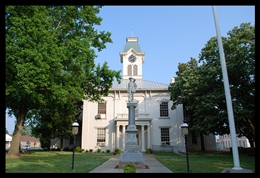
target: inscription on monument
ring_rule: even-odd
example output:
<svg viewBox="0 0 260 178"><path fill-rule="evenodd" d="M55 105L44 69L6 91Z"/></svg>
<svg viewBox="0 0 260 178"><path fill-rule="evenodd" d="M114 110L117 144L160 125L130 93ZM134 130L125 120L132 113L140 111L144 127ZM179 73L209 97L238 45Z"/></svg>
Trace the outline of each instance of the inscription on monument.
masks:
<svg viewBox="0 0 260 178"><path fill-rule="evenodd" d="M125 151L128 152L138 152L139 150L138 145L125 145Z"/></svg>

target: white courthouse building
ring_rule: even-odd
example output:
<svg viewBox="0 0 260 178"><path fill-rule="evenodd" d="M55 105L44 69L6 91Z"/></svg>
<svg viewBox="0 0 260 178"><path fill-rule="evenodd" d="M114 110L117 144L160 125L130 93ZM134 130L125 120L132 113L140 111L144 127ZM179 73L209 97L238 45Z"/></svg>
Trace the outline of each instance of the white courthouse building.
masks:
<svg viewBox="0 0 260 178"><path fill-rule="evenodd" d="M126 138L126 131L128 124L128 110L127 106L128 98L127 88L128 88L129 77L133 77L137 86L136 91L134 94L134 100L137 104L135 111L135 124L138 131L136 135L138 145L141 152L145 152L149 148L155 151L185 152L185 145L184 138L181 133L181 125L183 122L184 118L182 105L178 105L175 110L171 110L171 107L174 101L170 101L170 93L168 89L169 84L165 84L153 81L150 81L143 79L142 72L142 66L145 61L145 53L141 51L141 49L137 37L126 38L126 43L123 52L120 52L120 57L118 61L122 63L122 79L120 84L114 81L109 93L107 97L103 97L104 102L100 103L83 100L83 108L81 116L79 119L80 126L80 130L76 140L76 146L80 145L82 149L95 151L100 148L103 151L110 150L111 152L118 148L124 150ZM210 135L205 137L205 146L207 150L216 150L215 135ZM199 141L194 143L191 141L195 139L188 135L188 148L196 149L200 149L200 138L194 138ZM72 141L64 140L64 147L68 146L72 147ZM60 147L58 139L52 140L52 145ZM151 72L156 71L151 69Z"/></svg>

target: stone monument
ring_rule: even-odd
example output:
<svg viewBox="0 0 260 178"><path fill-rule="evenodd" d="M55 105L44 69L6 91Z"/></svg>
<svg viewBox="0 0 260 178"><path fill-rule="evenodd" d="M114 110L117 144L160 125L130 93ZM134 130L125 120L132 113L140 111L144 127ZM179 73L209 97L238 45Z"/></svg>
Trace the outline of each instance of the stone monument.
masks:
<svg viewBox="0 0 260 178"><path fill-rule="evenodd" d="M128 111L128 126L126 130L127 135L126 140L124 152L120 154L120 159L118 167L123 169L124 167L127 163L131 163L133 164L139 169L145 168L144 159L143 160L143 155L139 150L139 148L137 142L136 133L139 131L136 129L135 120L135 109L137 105L137 104L134 100L134 94L136 90L137 85L136 87L135 79L131 77L130 76L129 80L127 92L128 92L128 101L127 105Z"/></svg>

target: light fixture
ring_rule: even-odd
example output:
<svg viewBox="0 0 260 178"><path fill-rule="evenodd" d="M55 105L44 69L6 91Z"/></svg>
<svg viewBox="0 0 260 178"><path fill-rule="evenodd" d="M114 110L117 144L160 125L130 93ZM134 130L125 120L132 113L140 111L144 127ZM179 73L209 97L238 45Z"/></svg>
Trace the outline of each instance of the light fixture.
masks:
<svg viewBox="0 0 260 178"><path fill-rule="evenodd" d="M76 119L75 119L74 123L72 125L72 133L74 137L73 140L74 138L73 143L73 148L72 163L72 171L74 171L74 158L75 144L76 136L78 133L78 129L79 125Z"/></svg>

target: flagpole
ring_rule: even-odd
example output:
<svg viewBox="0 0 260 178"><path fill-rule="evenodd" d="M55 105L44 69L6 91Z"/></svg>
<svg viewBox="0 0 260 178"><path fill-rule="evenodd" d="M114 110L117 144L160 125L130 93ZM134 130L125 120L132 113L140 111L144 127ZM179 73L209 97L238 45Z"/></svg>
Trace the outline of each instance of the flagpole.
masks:
<svg viewBox="0 0 260 178"><path fill-rule="evenodd" d="M217 15L216 8L215 6L212 6L215 23L216 30L218 43L220 59L221 61L222 74L223 76L224 85L226 100L228 115L228 116L230 131L231 138L232 150L234 165L234 166L232 169L238 170L243 169L240 166L238 151L237 145L237 141L235 127L233 112L231 100L229 84L228 78L227 71L223 49L222 41L219 27Z"/></svg>

